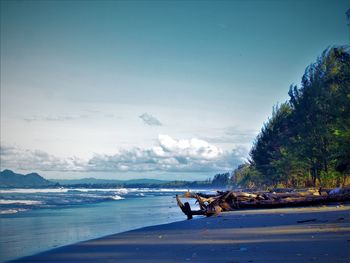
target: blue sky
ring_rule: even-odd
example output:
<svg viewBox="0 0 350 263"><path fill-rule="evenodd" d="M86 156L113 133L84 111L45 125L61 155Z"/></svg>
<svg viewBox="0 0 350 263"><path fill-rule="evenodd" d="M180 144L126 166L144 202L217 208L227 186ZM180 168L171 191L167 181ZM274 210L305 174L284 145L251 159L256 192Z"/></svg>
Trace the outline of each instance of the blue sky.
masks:
<svg viewBox="0 0 350 263"><path fill-rule="evenodd" d="M1 1L1 169L7 168L26 171L37 171L47 177L75 178L89 176L108 178L128 178L147 177L167 179L204 179L218 172L230 171L247 158L249 149L259 130L270 114L273 105L288 99L287 93L290 83L298 84L305 69L327 46L349 44L349 28L346 24L345 12L350 7L348 1L300 1L28 1Z"/></svg>

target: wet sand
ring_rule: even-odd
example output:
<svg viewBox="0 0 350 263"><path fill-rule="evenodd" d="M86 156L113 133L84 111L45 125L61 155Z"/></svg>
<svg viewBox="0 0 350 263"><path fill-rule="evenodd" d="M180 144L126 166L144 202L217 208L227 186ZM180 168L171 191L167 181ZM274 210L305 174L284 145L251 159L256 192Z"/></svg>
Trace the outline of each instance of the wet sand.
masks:
<svg viewBox="0 0 350 263"><path fill-rule="evenodd" d="M23 258L11 262L145 262L149 263L166 262L225 262L229 263L244 262L350 262L350 204L338 206L252 210L235 211L208 218L203 218L143 228L123 233L108 236L59 248L32 256Z"/></svg>

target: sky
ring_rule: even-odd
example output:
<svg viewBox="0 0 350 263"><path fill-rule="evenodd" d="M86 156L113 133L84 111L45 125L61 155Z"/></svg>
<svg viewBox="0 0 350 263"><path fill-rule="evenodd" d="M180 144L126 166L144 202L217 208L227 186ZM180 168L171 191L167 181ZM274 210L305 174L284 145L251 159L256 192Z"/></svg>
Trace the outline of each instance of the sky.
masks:
<svg viewBox="0 0 350 263"><path fill-rule="evenodd" d="M350 36L345 14L350 6L348 1L299 0L271 1L248 1L1 1L1 145L0 152L1 168L24 172L38 172L45 177L63 179L89 177L117 179L146 178L193 180L207 179L216 173L229 172L248 159L251 146L263 124L271 114L272 106L288 99L288 89L291 84L299 84L306 66L313 62L328 46L349 44Z"/></svg>

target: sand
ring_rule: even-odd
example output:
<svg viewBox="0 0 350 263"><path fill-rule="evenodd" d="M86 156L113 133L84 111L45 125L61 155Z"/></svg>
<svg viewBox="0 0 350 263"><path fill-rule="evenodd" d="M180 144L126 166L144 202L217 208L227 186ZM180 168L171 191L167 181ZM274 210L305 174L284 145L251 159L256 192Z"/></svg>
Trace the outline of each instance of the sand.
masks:
<svg viewBox="0 0 350 263"><path fill-rule="evenodd" d="M105 237L59 248L32 256L20 259L13 262L147 262L151 263L164 262L225 262L229 263L242 262L350 262L350 204L338 206L254 210L236 211L222 214L209 218L203 218L144 228ZM307 220L307 222L297 222Z"/></svg>

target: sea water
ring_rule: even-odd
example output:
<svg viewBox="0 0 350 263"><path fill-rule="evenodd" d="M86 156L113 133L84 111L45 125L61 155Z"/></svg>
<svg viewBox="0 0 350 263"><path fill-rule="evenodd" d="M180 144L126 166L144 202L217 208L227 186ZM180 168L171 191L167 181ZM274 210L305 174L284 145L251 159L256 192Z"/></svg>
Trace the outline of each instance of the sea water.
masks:
<svg viewBox="0 0 350 263"><path fill-rule="evenodd" d="M0 189L0 262L2 262L37 253L58 247L86 240L148 226L173 222L186 219L176 204L175 195L184 193L187 189L118 188L112 189L58 188L52 189ZM195 191L210 192L204 189Z"/></svg>

